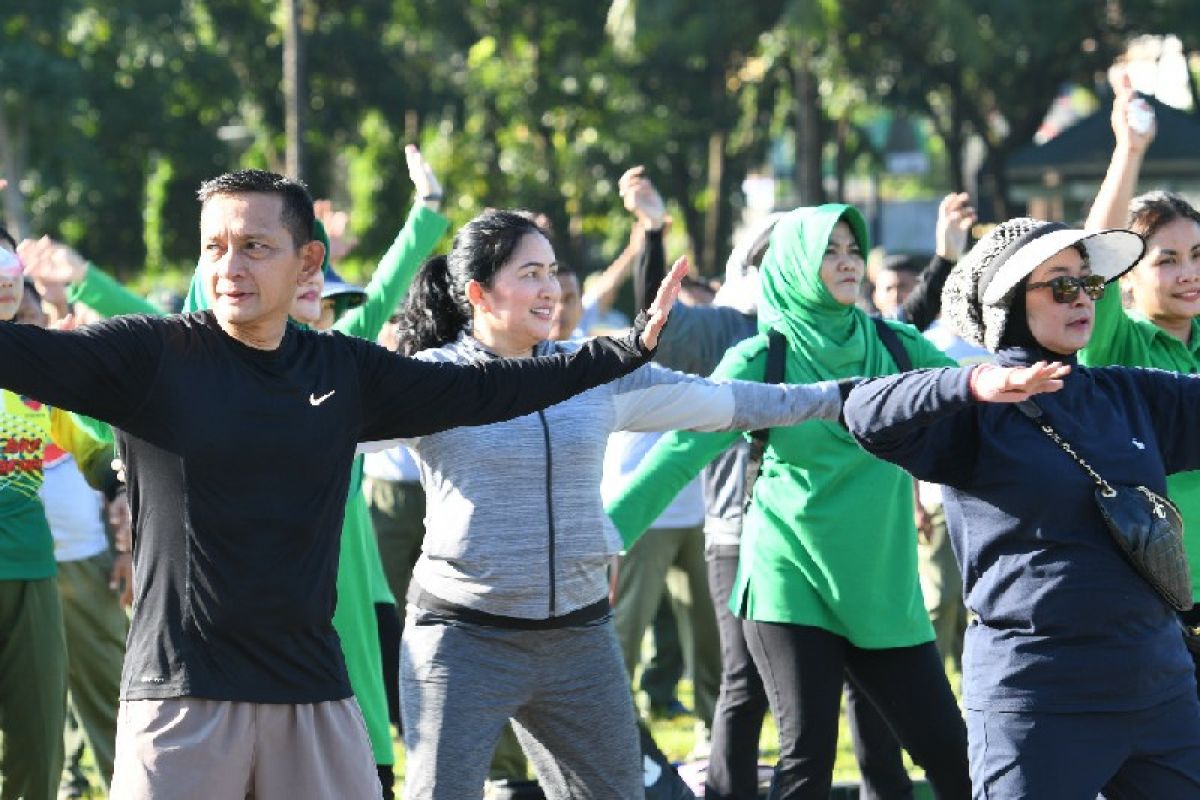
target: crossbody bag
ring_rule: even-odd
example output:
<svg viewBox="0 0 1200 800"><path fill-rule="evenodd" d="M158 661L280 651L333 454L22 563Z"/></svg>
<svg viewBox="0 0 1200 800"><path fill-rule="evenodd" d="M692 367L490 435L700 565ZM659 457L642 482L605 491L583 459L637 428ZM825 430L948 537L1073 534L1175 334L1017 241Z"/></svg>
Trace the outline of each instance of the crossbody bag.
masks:
<svg viewBox="0 0 1200 800"><path fill-rule="evenodd" d="M1094 499L1113 540L1134 570L1154 588L1164 601L1178 611L1185 611L1193 607L1191 574L1183 542L1184 524L1178 509L1173 502L1142 485L1131 486L1109 483L1063 439L1046 420L1043 412L1033 399L1018 402L1017 407L1086 472L1095 484Z"/></svg>

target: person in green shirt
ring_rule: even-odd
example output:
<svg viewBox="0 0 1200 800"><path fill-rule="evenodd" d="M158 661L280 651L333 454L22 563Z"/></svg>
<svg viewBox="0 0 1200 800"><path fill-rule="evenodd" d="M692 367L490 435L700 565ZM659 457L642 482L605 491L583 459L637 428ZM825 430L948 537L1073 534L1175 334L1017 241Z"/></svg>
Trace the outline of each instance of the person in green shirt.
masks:
<svg viewBox="0 0 1200 800"><path fill-rule="evenodd" d="M0 781L4 797L49 800L57 796L63 761L63 729L66 711L67 681L66 646L52 535L39 494L47 452L54 443L71 454L81 466L90 470L97 459L107 460L105 444L91 437L68 412L46 406L35 399L7 391L0 391ZM24 292L21 263L15 253L16 244L6 230L0 226L0 320L12 320L20 309Z"/></svg>
<svg viewBox="0 0 1200 800"><path fill-rule="evenodd" d="M1153 119L1145 129L1131 123L1130 108L1140 104L1126 74L1117 83L1111 120L1116 142L1109 168L1085 223L1087 230L1126 227L1145 238L1147 246L1143 258L1096 303L1094 332L1088 345L1079 352L1079 363L1086 366L1116 365L1146 367L1188 374L1200 372L1200 212L1178 194L1156 190L1134 197L1142 161L1156 134ZM1185 538L1193 582L1193 599L1200 601L1200 471L1189 471L1168 476L1168 494L1178 506L1185 524ZM1200 626L1200 612L1194 609L1181 615L1189 626ZM1131 301L1127 308L1122 307L1123 290Z"/></svg>
<svg viewBox="0 0 1200 800"><path fill-rule="evenodd" d="M938 656L919 587L911 479L901 470L864 453L840 424L812 420L795 427L772 429L744 523L738 574L729 607L742 618L751 653L764 681L780 735L780 755L770 797L829 797L843 678L846 674L876 704L914 760L923 767L941 798L969 798L965 726ZM760 271L759 335L732 347L715 371L713 378L764 380L769 329L779 331L786 341L784 381L803 383L893 374L898 368L871 319L855 306L869 245L865 222L856 208L838 203L790 211L775 226ZM738 433L669 433L650 452L608 510L628 548L691 477L732 443ZM916 367L948 366L953 363L910 325L886 321Z"/></svg>

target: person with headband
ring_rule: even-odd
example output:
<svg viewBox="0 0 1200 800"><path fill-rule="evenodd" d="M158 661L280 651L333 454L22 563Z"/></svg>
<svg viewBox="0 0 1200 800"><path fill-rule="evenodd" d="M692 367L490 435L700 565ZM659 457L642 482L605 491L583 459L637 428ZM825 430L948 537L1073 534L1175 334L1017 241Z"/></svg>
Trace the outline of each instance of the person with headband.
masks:
<svg viewBox="0 0 1200 800"><path fill-rule="evenodd" d="M607 567L621 542L602 509L600 481L606 443L613 430L740 429L837 417L841 400L836 382L800 386L711 381L649 365L617 381L546 410L502 423L409 438L427 494L426 535L408 592L409 612L403 635L401 694L407 755L405 797L458 799L480 795L496 739L509 718L547 796L553 800L644 797L643 774L633 704L610 615ZM558 294L555 253L544 233L524 214L488 210L459 230L449 255L428 261L413 286L400 324L403 351L432 363L478 364L572 351L586 343L548 341ZM667 274L667 285L676 286L688 267L681 258Z"/></svg>
<svg viewBox="0 0 1200 800"><path fill-rule="evenodd" d="M938 656L918 581L912 481L903 471L867 456L835 421L771 428L749 504L744 511L736 580L724 601L738 618L779 729L780 751L770 797L828 798L832 781L843 682L848 679L879 712L943 798L963 798L969 794L963 721ZM801 382L889 374L900 368L884 335L918 368L952 363L912 326L892 321L873 321L856 305L869 245L865 220L852 205L830 204L788 211L775 224L759 269L758 334L728 351L712 377L763 380L773 336L784 338L784 380ZM737 439L737 433L676 433L660 440L607 511L629 545L686 482Z"/></svg>
<svg viewBox="0 0 1200 800"><path fill-rule="evenodd" d="M996 363L872 378L851 391L844 413L850 432L866 450L907 470L918 478L944 484L946 506L962 523L951 528L971 619L966 636L963 688L975 798L1166 798L1200 797L1200 701L1178 621L1166 599L1131 564L1114 538L1100 499L1118 495L1114 486L1139 486L1164 495L1167 475L1200 466L1200 380L1158 370L1079 367L1077 356L1094 334L1096 303L1109 285L1143 257L1144 242L1128 230L1087 231L1024 217L998 224L960 263L945 287L944 309L962 337L996 354Z"/></svg>

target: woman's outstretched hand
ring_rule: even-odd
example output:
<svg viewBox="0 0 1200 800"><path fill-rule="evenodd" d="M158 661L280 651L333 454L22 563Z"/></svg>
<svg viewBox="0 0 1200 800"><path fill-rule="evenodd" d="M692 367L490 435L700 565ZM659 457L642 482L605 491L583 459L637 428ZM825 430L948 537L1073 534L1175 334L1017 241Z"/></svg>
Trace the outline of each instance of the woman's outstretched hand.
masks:
<svg viewBox="0 0 1200 800"><path fill-rule="evenodd" d="M655 299L647 311L648 323L641 336L642 344L649 350L653 350L657 345L659 336L667 321L670 310L678 297L683 277L688 273L689 264L686 256L681 256L674 264L659 286Z"/></svg>
<svg viewBox="0 0 1200 800"><path fill-rule="evenodd" d="M987 364L976 367L970 375L970 388L972 396L980 402L1001 403L1011 403L1020 402L1038 394L1055 392L1063 388L1063 378L1070 373L1071 367L1060 362L1040 361L1028 367L1003 367Z"/></svg>

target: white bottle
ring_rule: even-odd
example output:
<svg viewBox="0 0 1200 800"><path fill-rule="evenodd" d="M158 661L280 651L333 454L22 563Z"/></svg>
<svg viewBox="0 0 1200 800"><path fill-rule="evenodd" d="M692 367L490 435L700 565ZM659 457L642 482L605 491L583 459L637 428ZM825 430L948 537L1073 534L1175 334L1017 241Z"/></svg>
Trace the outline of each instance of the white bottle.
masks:
<svg viewBox="0 0 1200 800"><path fill-rule="evenodd" d="M1149 132L1153 124L1155 116L1153 109L1144 98L1134 98L1127 107L1127 121L1130 128L1136 133L1144 135Z"/></svg>

